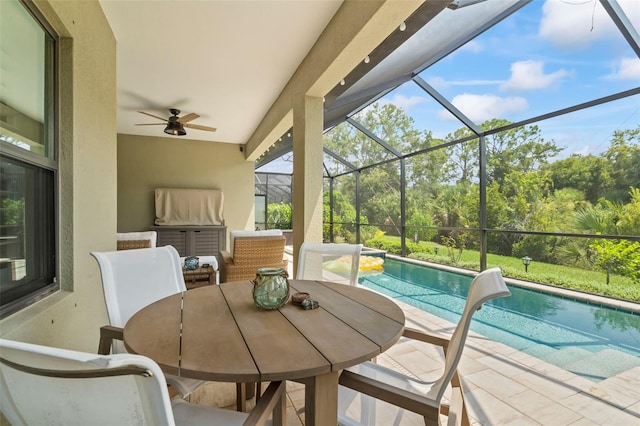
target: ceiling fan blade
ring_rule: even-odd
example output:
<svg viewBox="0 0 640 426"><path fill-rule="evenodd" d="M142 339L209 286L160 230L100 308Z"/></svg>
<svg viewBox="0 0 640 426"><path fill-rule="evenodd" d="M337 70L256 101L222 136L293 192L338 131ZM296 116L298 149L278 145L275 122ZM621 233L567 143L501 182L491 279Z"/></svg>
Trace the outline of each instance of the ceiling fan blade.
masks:
<svg viewBox="0 0 640 426"><path fill-rule="evenodd" d="M167 122L169 121L165 118L160 117L143 111L137 111L137 112L154 118L159 119L163 121Z"/></svg>
<svg viewBox="0 0 640 426"><path fill-rule="evenodd" d="M158 125L160 125L166 126L166 123L137 123L133 125L140 126Z"/></svg>
<svg viewBox="0 0 640 426"><path fill-rule="evenodd" d="M182 126L189 128L197 129L199 130L210 131L214 132L218 129L215 128L201 125L194 124L190 124L186 123Z"/></svg>
<svg viewBox="0 0 640 426"><path fill-rule="evenodd" d="M194 113L191 113L184 116L178 118L177 121L183 123L183 124L196 119L200 117L199 115Z"/></svg>

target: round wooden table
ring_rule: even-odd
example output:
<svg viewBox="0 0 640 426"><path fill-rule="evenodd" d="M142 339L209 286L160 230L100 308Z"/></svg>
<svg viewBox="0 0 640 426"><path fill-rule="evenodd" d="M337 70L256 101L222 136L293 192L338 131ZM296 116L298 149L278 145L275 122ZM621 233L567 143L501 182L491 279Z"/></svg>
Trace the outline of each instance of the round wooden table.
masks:
<svg viewBox="0 0 640 426"><path fill-rule="evenodd" d="M290 279L291 293L306 292L321 305L318 309L305 310L289 302L277 310L268 311L257 309L252 298L252 283L248 281L233 282L199 288L165 298L146 307L130 318L124 329L124 341L128 351L152 358L167 373L209 381L246 382L258 382L280 380L297 380L305 383L305 417L307 425L324 425L335 424L337 420L337 393L339 372L343 369L374 357L391 347L402 335L405 319L403 311L390 299L366 289L332 283Z"/></svg>

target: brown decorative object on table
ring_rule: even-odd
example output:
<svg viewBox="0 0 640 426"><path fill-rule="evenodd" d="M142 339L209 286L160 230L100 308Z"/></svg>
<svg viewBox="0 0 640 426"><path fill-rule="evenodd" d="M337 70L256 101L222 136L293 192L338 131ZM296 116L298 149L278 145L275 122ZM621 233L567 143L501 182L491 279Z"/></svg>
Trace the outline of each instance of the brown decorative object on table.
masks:
<svg viewBox="0 0 640 426"><path fill-rule="evenodd" d="M299 306L305 310L315 309L319 307L319 303L310 297L309 293L305 292L297 292L292 297L292 304Z"/></svg>
<svg viewBox="0 0 640 426"><path fill-rule="evenodd" d="M295 293L292 297L292 303L297 305L301 305L303 301L307 299L310 297L309 293L303 292L297 292L299 293Z"/></svg>
<svg viewBox="0 0 640 426"><path fill-rule="evenodd" d="M319 307L319 303L316 301L310 298L306 298L308 299L303 300L301 304L302 308L305 310L310 310L315 309Z"/></svg>

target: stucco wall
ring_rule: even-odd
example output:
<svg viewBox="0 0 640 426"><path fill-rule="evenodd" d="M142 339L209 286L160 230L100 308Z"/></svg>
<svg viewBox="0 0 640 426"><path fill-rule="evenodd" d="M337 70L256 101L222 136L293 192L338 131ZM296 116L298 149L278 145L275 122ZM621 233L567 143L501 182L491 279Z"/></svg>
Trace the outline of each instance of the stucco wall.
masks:
<svg viewBox="0 0 640 426"><path fill-rule="evenodd" d="M224 216L228 231L236 229L254 229L254 162L246 161L238 145L232 144L190 140L183 137L153 137L118 134L118 218L117 227L119 232L141 231L153 226L155 217L154 190L160 187L171 188L222 189L224 196Z"/></svg>
<svg viewBox="0 0 640 426"><path fill-rule="evenodd" d="M96 352L100 326L107 323L99 271L96 262L89 256L91 251L111 250L115 248L117 186L116 153L116 42L98 1L43 1L35 0L36 5L61 37L60 137L59 200L60 267L58 279L63 290L3 320L0 324L0 334L7 338L73 349Z"/></svg>

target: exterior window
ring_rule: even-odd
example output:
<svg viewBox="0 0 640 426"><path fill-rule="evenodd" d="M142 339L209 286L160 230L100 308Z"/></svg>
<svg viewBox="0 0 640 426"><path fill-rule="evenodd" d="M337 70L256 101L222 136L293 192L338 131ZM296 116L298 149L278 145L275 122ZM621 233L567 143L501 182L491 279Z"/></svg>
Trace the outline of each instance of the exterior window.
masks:
<svg viewBox="0 0 640 426"><path fill-rule="evenodd" d="M55 130L55 93L56 43L51 31L46 28L30 3L13 0L5 0L0 6L0 62L2 69L0 78L0 317L4 317L58 289L56 281L56 194L57 164Z"/></svg>

